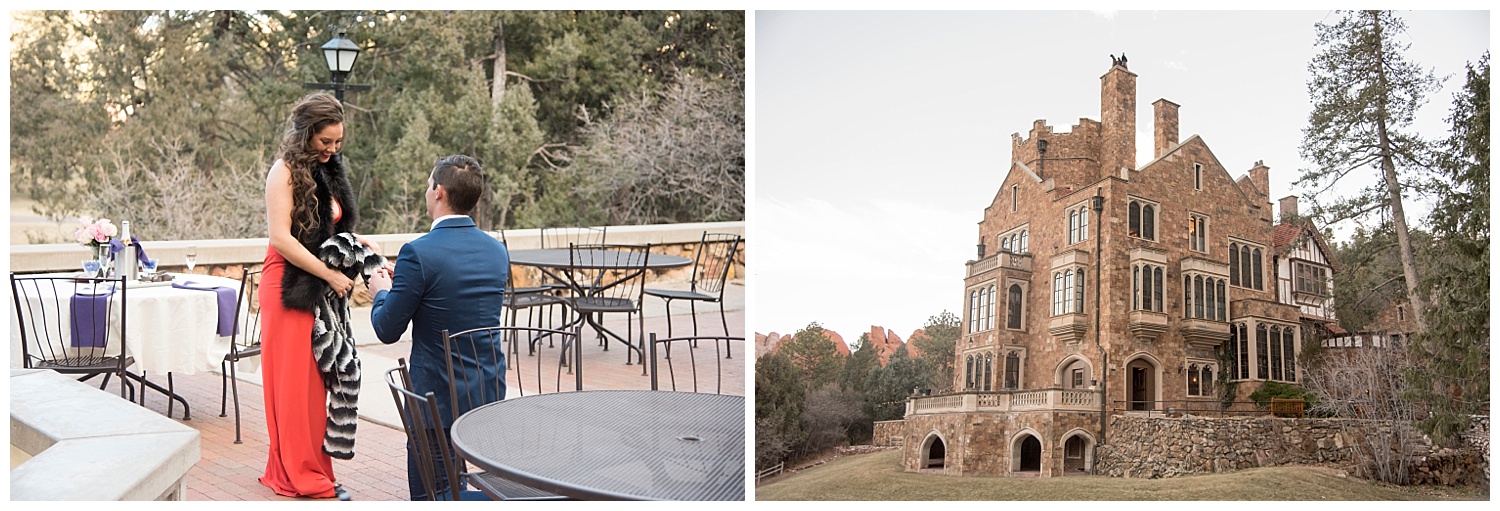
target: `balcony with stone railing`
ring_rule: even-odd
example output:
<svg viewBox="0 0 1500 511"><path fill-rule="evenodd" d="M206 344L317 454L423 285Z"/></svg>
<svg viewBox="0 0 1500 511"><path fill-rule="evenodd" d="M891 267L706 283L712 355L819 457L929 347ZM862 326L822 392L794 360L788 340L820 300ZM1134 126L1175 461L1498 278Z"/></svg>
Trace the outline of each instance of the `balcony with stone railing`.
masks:
<svg viewBox="0 0 1500 511"><path fill-rule="evenodd" d="M906 415L978 412L1012 412L1035 411L1078 412L1098 411L1100 402L1098 390L1049 388L1047 389L1018 390L991 392L964 392L934 396L913 397L907 403Z"/></svg>
<svg viewBox="0 0 1500 511"><path fill-rule="evenodd" d="M977 276L998 268L1027 272L1031 272L1034 258L1032 254L1002 251L988 257L968 262L966 278Z"/></svg>

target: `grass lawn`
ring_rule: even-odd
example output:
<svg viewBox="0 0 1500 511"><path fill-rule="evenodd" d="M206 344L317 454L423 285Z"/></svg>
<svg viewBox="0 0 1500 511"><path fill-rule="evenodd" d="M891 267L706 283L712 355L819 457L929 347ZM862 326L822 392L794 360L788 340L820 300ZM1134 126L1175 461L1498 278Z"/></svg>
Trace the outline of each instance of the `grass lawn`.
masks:
<svg viewBox="0 0 1500 511"><path fill-rule="evenodd" d="M1312 467L1269 467L1230 473L1159 479L1132 479L1095 476L1076 476L1048 478L957 477L932 474L905 473L901 470L899 449L865 454L845 456L815 468L780 477L755 489L755 500L828 500L832 501L971 500L1016 501L1079 500L1132 501L1167 500L1193 501L1248 500L1331 501L1442 500L1488 500L1487 490L1465 488L1403 487L1377 483L1338 474L1335 470Z"/></svg>

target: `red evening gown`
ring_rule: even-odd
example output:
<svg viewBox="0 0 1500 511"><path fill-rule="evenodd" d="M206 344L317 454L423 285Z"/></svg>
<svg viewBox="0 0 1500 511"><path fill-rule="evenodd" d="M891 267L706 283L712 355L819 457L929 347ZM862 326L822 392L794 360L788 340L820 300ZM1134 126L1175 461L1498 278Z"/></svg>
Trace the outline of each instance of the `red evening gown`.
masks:
<svg viewBox="0 0 1500 511"><path fill-rule="evenodd" d="M262 269L260 300L263 333L261 370L269 441L269 455L264 476L258 480L282 496L327 498L336 496L332 460L322 449L326 425L326 393L310 347L314 318L311 312L285 308L281 299L283 274L289 262L273 248L269 248ZM335 223L341 216L341 209L336 202L332 208Z"/></svg>

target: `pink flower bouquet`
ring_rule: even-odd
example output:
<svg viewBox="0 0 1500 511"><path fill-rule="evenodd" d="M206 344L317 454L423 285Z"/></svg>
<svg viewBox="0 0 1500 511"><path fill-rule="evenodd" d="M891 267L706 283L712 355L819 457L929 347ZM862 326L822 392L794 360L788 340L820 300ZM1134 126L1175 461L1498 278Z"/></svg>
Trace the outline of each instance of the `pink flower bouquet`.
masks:
<svg viewBox="0 0 1500 511"><path fill-rule="evenodd" d="M108 218L102 218L96 221L90 222L88 218L85 218L83 227L75 231L75 239L82 245L95 247L108 244L119 233L117 228Z"/></svg>

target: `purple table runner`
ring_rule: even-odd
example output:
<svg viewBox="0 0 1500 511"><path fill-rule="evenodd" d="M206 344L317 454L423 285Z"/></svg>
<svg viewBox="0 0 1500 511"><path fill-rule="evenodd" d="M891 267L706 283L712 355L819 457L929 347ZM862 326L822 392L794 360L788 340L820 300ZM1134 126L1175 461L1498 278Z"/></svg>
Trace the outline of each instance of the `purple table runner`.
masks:
<svg viewBox="0 0 1500 511"><path fill-rule="evenodd" d="M173 282L172 287L177 288L210 291L215 291L217 295L218 309L218 323L217 332L219 336L230 336L236 334L235 315L237 304L236 290L230 288L197 283L192 281Z"/></svg>
<svg viewBox="0 0 1500 511"><path fill-rule="evenodd" d="M107 343L108 317L108 305L114 291L113 286L108 286L106 292L95 294L76 292L70 299L71 321L70 320L71 346L75 348L104 348Z"/></svg>

